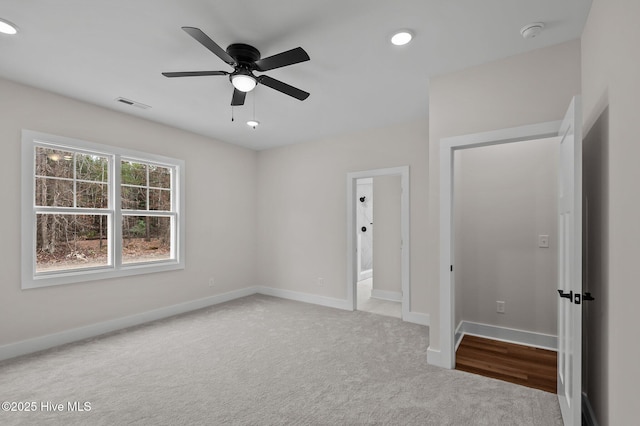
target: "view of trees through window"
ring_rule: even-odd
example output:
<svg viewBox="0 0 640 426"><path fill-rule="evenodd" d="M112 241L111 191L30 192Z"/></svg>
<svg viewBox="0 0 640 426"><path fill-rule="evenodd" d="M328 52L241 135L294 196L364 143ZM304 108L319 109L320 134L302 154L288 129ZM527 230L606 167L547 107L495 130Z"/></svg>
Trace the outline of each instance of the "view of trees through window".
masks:
<svg viewBox="0 0 640 426"><path fill-rule="evenodd" d="M109 258L110 237L113 218L113 206L109 199L114 179L110 175L110 157L76 151L36 146L35 151L36 260L36 272L106 266L113 262ZM133 263L171 259L171 235L173 215L161 213L171 211L171 168L141 162L122 160L120 164L120 183L122 218L122 263Z"/></svg>

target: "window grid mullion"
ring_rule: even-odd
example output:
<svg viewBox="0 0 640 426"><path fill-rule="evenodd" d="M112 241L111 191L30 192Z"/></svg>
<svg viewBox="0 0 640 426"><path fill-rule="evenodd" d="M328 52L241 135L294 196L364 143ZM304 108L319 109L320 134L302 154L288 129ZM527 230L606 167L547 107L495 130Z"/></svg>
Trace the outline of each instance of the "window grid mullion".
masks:
<svg viewBox="0 0 640 426"><path fill-rule="evenodd" d="M72 166L73 168L73 207L77 209L77 176L76 167L77 155L74 151L73 158Z"/></svg>
<svg viewBox="0 0 640 426"><path fill-rule="evenodd" d="M122 240L122 236L121 191L121 155L113 155L113 165L111 168L113 172L113 178L109 181L113 183L113 187L111 191L112 197L111 201L113 206L114 214L112 226L113 238L113 243L114 247L112 252L114 257L113 263L117 270L122 267L122 244L120 243Z"/></svg>

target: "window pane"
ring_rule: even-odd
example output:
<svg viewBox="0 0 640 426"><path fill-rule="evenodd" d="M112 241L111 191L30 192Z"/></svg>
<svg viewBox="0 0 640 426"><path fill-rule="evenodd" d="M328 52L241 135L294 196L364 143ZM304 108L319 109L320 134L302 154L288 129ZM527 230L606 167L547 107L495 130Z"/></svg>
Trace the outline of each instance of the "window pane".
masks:
<svg viewBox="0 0 640 426"><path fill-rule="evenodd" d="M76 153L76 179L103 182L108 182L108 159L105 157L94 155L82 154Z"/></svg>
<svg viewBox="0 0 640 426"><path fill-rule="evenodd" d="M99 183L77 182L77 207L86 208L108 208L108 188L107 184Z"/></svg>
<svg viewBox="0 0 640 426"><path fill-rule="evenodd" d="M171 169L165 167L150 165L149 168L149 187L164 188L170 189L171 185Z"/></svg>
<svg viewBox="0 0 640 426"><path fill-rule="evenodd" d="M143 186L147 186L147 165L139 163L127 161L122 161L121 166L121 174L122 184L136 185Z"/></svg>
<svg viewBox="0 0 640 426"><path fill-rule="evenodd" d="M171 217L143 216L123 216L123 224L122 259L123 263L137 263L171 259Z"/></svg>
<svg viewBox="0 0 640 426"><path fill-rule="evenodd" d="M35 205L40 206L69 207L73 207L73 181L71 180L52 179L42 178L36 178Z"/></svg>
<svg viewBox="0 0 640 426"><path fill-rule="evenodd" d="M149 189L149 210L154 210L171 211L171 190L153 189Z"/></svg>
<svg viewBox="0 0 640 426"><path fill-rule="evenodd" d="M107 229L108 215L72 215L50 214L38 214L36 226L36 272L59 271L108 265L108 233Z"/></svg>
<svg viewBox="0 0 640 426"><path fill-rule="evenodd" d="M147 210L147 188L124 186L122 186L121 191L121 197L122 201L121 208L131 210Z"/></svg>
<svg viewBox="0 0 640 426"><path fill-rule="evenodd" d="M36 175L43 176L67 178L72 179L73 177L73 152L41 147L36 147Z"/></svg>

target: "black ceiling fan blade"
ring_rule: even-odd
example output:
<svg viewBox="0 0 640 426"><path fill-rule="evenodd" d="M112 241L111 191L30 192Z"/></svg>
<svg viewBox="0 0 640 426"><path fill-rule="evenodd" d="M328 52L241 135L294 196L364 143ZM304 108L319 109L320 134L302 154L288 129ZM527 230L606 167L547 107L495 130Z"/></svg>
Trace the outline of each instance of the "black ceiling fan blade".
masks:
<svg viewBox="0 0 640 426"><path fill-rule="evenodd" d="M230 73L223 71L190 71L186 72L165 72L161 73L166 77L183 77L204 76L212 76L227 75Z"/></svg>
<svg viewBox="0 0 640 426"><path fill-rule="evenodd" d="M265 75L261 75L263 76L258 77L258 82L283 93L293 97L302 101L308 98L310 94L302 90Z"/></svg>
<svg viewBox="0 0 640 426"><path fill-rule="evenodd" d="M304 49L299 47L259 60L255 62L256 70L261 71L266 71L290 65L310 60L309 56Z"/></svg>
<svg viewBox="0 0 640 426"><path fill-rule="evenodd" d="M205 47L225 62L232 66L236 65L236 61L223 49L204 33L204 32L197 28L193 27L182 27L182 29L203 45Z"/></svg>
<svg viewBox="0 0 640 426"><path fill-rule="evenodd" d="M234 88L233 96L232 97L231 106L239 106L244 105L245 100L247 92L243 92L238 90Z"/></svg>

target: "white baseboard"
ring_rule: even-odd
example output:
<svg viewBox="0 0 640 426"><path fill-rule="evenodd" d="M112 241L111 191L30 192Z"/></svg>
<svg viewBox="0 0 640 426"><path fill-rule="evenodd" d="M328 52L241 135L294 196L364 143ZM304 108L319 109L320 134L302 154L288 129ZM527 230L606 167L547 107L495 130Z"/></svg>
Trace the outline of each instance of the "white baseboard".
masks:
<svg viewBox="0 0 640 426"><path fill-rule="evenodd" d="M371 297L373 298L391 301L398 302L402 302L402 293L400 292L380 290L378 289L372 289Z"/></svg>
<svg viewBox="0 0 640 426"><path fill-rule="evenodd" d="M456 348L459 343L458 336L461 341L463 335L466 334L489 338L496 340L502 341L550 350L557 351L557 336L509 328L490 325L466 321L461 321L456 332Z"/></svg>
<svg viewBox="0 0 640 426"><path fill-rule="evenodd" d="M455 332L454 333L454 351L458 351L457 350L462 340L463 335L464 337L464 333L462 330L463 325L464 321L461 321L456 328Z"/></svg>
<svg viewBox="0 0 640 426"><path fill-rule="evenodd" d="M403 321L404 321L421 325L428 326L430 325L430 318L429 314L420 313L416 312L408 312L403 314Z"/></svg>
<svg viewBox="0 0 640 426"><path fill-rule="evenodd" d="M7 344L0 346L0 361L40 351L65 344L90 338L114 331L169 317L255 294L260 294L345 310L353 310L346 300L286 290L260 286L246 288L153 310L125 317L102 322L47 335ZM405 316L404 321L429 326L429 314L410 312Z"/></svg>
<svg viewBox="0 0 640 426"><path fill-rule="evenodd" d="M97 336L103 334L141 324L222 303L235 299L251 295L256 293L256 288L248 288L225 293L153 310L125 317L119 318L85 326L0 346L0 361L18 356L36 352L57 346Z"/></svg>
<svg viewBox="0 0 640 426"><path fill-rule="evenodd" d="M368 270L361 271L359 274L358 280L360 281L371 278L373 270L372 269L368 269Z"/></svg>
<svg viewBox="0 0 640 426"><path fill-rule="evenodd" d="M428 364L447 369L453 369L454 366L450 365L443 361L441 351L432 349L430 345L427 349L427 360Z"/></svg>
<svg viewBox="0 0 640 426"><path fill-rule="evenodd" d="M339 299L294 291L267 287L257 287L257 293L270 296L313 304L345 310L353 310L353 307L349 305L345 299Z"/></svg>

